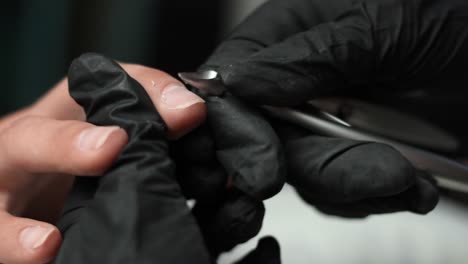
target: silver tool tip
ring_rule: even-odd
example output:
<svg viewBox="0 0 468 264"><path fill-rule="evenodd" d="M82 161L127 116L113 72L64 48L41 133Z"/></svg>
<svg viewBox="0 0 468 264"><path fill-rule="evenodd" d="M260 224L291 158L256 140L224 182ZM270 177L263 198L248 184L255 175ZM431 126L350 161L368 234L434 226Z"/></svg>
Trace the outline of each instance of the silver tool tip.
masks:
<svg viewBox="0 0 468 264"><path fill-rule="evenodd" d="M206 95L215 96L220 96L225 92L225 88L221 79L219 75L216 71L210 70L209 71L195 72L184 72L178 73L178 75L182 81L186 84L191 86L197 89L201 92Z"/></svg>

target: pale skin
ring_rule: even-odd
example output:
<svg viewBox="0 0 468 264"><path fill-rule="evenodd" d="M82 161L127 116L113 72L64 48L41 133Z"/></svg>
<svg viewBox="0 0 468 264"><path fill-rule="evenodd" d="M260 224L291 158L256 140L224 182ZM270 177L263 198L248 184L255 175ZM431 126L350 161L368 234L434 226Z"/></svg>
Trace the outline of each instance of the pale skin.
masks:
<svg viewBox="0 0 468 264"><path fill-rule="evenodd" d="M47 263L55 256L62 240L60 232L54 225L60 214L66 195L72 184L75 175L88 176L98 176L103 174L116 158L128 140L126 132L118 127L97 127L85 121L85 114L69 95L67 82L65 78L34 104L24 109L0 119L0 263L11 264L38 264ZM200 125L206 117L206 108L202 99L189 91L177 80L162 71L137 65L122 64L123 68L144 87L168 127L168 138L178 138Z"/></svg>

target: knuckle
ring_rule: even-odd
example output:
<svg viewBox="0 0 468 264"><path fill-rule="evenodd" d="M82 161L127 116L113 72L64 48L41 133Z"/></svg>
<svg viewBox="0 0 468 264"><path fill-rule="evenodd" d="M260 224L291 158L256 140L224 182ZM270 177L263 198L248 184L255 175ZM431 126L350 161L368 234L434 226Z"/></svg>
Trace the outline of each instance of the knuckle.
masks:
<svg viewBox="0 0 468 264"><path fill-rule="evenodd" d="M6 129L7 132L13 130L16 132L16 130L24 129L29 127L32 125L45 118L33 115L28 115L19 118L13 121L10 126Z"/></svg>
<svg viewBox="0 0 468 264"><path fill-rule="evenodd" d="M41 168L52 168L57 167L59 171L68 166L66 161L75 161L76 148L74 143L82 130L91 124L77 121L59 121L43 117L33 116L25 116L15 121L6 129L0 133L0 154L2 162L0 167L4 169L10 168L15 170L22 169L27 171L31 169L33 170L39 166Z"/></svg>
<svg viewBox="0 0 468 264"><path fill-rule="evenodd" d="M19 162L18 155L15 155L15 149L21 147L24 143L23 136L29 129L33 128L37 121L42 118L35 116L25 116L21 117L14 121L0 133L0 155L2 158L3 162L8 162L12 166L17 166ZM5 166L4 164L1 165Z"/></svg>

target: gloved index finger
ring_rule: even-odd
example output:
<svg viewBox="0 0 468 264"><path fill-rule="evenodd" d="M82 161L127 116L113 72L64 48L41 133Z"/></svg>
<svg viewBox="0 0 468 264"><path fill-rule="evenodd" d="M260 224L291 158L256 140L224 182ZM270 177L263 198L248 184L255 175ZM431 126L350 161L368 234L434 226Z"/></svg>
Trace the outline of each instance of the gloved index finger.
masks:
<svg viewBox="0 0 468 264"><path fill-rule="evenodd" d="M300 104L318 96L329 95L345 88L362 87L371 86L376 78L377 63L379 55L376 51L377 47L373 32L373 23L369 17L366 9L356 4L347 13L334 21L318 25L307 30L291 36L283 41L264 48L255 53L227 64L223 64L218 70L230 92L234 94L257 104L262 104L282 106L292 106Z"/></svg>
<svg viewBox="0 0 468 264"><path fill-rule="evenodd" d="M129 136L129 142L110 170L100 179L97 192L83 209L81 214L74 225L68 229L56 263L152 263L156 262L161 263L212 263L204 244L203 238L182 194L174 174L174 167L168 155L168 148L165 136L165 125L143 88L113 61L96 54L87 54L74 61L70 69L69 77L71 95L86 110L88 121L99 125L108 124L117 125L125 129Z"/></svg>
<svg viewBox="0 0 468 264"><path fill-rule="evenodd" d="M307 30L316 25L331 21L348 9L351 1L345 0L331 0L327 1L313 0L270 0L257 9L246 19L239 25L235 29L218 48L201 69L217 69L221 66L233 64L265 48L282 41L293 35Z"/></svg>

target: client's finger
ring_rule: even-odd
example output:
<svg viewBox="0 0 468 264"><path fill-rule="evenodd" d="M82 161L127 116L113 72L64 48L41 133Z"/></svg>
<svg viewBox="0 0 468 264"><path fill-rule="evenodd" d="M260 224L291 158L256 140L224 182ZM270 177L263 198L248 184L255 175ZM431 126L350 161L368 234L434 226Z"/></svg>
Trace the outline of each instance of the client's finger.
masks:
<svg viewBox="0 0 468 264"><path fill-rule="evenodd" d="M204 121L206 114L206 110L203 99L186 89L184 85L168 74L158 70L138 65L126 64L121 64L125 71L142 85L164 120L168 127L169 137L174 138L180 137L190 131ZM70 97L68 90L68 80L65 79L60 82L50 91L44 96L32 107L31 113L63 120L85 120L85 114L81 107Z"/></svg>
<svg viewBox="0 0 468 264"><path fill-rule="evenodd" d="M81 121L63 121L42 117L28 116L14 122L6 129L0 133L0 158L2 162L0 166L3 173L17 174L22 172L38 174L45 173L60 173L76 175L98 175L107 169L120 152L127 142L127 135L125 131L116 126L100 127Z"/></svg>
<svg viewBox="0 0 468 264"><path fill-rule="evenodd" d="M55 263L146 263L156 260L160 263L212 263L209 254L205 248L201 234L182 194L174 174L174 165L169 157L167 140L165 138L166 125L154 107L151 100L139 83L132 78L115 62L97 54L85 54L74 61L70 67L69 74L71 95L86 110L88 122L103 125L116 125L125 129L129 136L129 142L113 165L97 183L97 191L88 202L86 197L77 197L77 210L81 211L80 218L69 226L64 236L64 241ZM73 210L63 216L61 223L70 217L74 218ZM79 185L75 185L75 194L80 194L82 190ZM77 178L76 182L81 182L82 178Z"/></svg>
<svg viewBox="0 0 468 264"><path fill-rule="evenodd" d="M178 138L200 125L204 121L206 114L206 110L203 99L191 92L180 82L171 76L164 72L154 69L137 65L124 64L123 67L131 77L137 80L144 88L152 100L161 116L168 127L169 135L172 138Z"/></svg>
<svg viewBox="0 0 468 264"><path fill-rule="evenodd" d="M51 260L57 251L61 241L61 235L57 228L49 224L29 219L15 217L4 212L0 212L0 233L3 241L0 244L0 263L31 264L44 264Z"/></svg>

